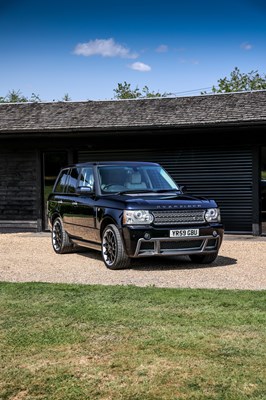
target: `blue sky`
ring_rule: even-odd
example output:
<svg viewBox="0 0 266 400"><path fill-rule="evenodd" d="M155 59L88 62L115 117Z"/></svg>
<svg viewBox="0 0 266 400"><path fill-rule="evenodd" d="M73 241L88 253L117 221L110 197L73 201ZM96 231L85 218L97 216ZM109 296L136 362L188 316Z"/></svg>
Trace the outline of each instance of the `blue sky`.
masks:
<svg viewBox="0 0 266 400"><path fill-rule="evenodd" d="M5 96L9 90L18 90L29 98L35 92L44 101L59 101L67 92L73 101L111 99L118 84L125 81L131 84L132 90L136 87L141 89L146 85L150 90L171 93L178 95L198 95L201 88L208 88L217 83L218 79L229 75L236 66L246 73L256 69L261 74L266 72L266 0L256 0L213 1L205 0L108 0L0 0L0 96Z"/></svg>

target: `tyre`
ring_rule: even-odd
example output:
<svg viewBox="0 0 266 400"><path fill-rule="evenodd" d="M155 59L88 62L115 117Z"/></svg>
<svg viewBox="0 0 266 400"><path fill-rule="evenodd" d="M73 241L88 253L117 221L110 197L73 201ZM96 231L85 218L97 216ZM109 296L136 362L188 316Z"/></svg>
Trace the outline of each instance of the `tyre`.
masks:
<svg viewBox="0 0 266 400"><path fill-rule="evenodd" d="M104 229L102 239L102 256L105 264L107 268L115 270L118 269L125 269L129 267L130 263L130 258L126 255L120 233L118 229L114 224L110 224Z"/></svg>
<svg viewBox="0 0 266 400"><path fill-rule="evenodd" d="M205 254L195 254L189 255L190 260L194 263L203 264L208 264L214 262L217 257L218 253L216 252L217 253Z"/></svg>
<svg viewBox="0 0 266 400"><path fill-rule="evenodd" d="M63 222L62 221L59 217L55 219L55 220L52 227L52 245L55 252L59 254L70 253L73 249L73 245L70 240L68 235L63 226Z"/></svg>

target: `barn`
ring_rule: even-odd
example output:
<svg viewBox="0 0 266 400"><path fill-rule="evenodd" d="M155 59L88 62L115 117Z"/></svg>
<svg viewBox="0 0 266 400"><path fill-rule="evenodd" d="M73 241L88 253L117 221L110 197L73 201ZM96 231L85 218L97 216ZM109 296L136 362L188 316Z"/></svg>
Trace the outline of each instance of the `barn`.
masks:
<svg viewBox="0 0 266 400"><path fill-rule="evenodd" d="M0 103L0 232L15 231L34 231L38 232L47 230L46 209L46 200L58 172L61 167L73 162L119 160L158 161L173 177L177 183L186 185L188 193L214 198L220 206L226 232L257 235L266 235L266 90L258 91L183 97L171 97L139 99L71 102L23 103Z"/></svg>

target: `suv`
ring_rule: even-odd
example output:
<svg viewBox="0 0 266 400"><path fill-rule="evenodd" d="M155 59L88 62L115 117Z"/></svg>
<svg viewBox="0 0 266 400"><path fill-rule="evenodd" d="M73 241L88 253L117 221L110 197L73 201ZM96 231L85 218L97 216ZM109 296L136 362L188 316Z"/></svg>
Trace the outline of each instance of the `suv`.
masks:
<svg viewBox="0 0 266 400"><path fill-rule="evenodd" d="M182 187L178 186L165 170L158 163L144 162L115 162L91 162L77 164L61 169L47 203L48 213L48 225L52 235L52 245L55 252L60 254L73 251L77 245L101 251L105 266L111 269L120 269L129 267L132 258L151 256L169 256L188 255L193 263L211 263L216 259L222 240L224 231L223 226L220 222L220 211L215 201L200 197L194 197L183 192Z"/></svg>

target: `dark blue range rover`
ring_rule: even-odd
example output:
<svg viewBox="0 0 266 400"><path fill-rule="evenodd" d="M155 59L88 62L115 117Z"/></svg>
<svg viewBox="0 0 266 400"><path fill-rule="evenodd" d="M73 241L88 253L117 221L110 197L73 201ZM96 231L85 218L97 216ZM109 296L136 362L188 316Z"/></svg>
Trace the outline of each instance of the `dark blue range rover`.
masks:
<svg viewBox="0 0 266 400"><path fill-rule="evenodd" d="M100 250L105 264L110 269L129 268L131 258L150 256L169 256L188 255L193 263L210 263L215 260L222 242L224 229L220 219L220 211L215 201L185 194L164 169L158 163L142 162L90 162L68 166L61 170L47 202L49 227L52 233L52 244L56 253L65 253L73 251L77 245L94 249Z"/></svg>

